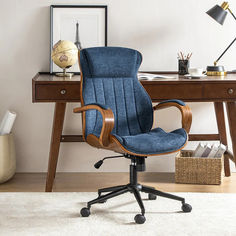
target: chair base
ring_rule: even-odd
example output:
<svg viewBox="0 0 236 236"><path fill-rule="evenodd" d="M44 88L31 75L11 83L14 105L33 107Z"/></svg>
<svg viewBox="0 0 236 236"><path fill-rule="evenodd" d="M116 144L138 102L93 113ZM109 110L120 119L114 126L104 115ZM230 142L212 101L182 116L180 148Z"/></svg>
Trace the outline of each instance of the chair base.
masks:
<svg viewBox="0 0 236 236"><path fill-rule="evenodd" d="M115 186L101 189L98 190L98 197L95 199L87 203L87 208L83 208L81 209L81 213L82 217L87 217L90 215L90 211L91 205L98 203L103 203L107 201L109 199L120 195L128 192L133 193L138 203L141 210L141 214L137 214L134 219L137 224L143 224L145 221L145 210L143 202L140 194L140 190L142 192L148 193L148 196L149 200L155 200L157 195L158 196L159 196L179 201L182 203L182 211L185 212L191 212L192 208L189 204L185 203L185 199L181 197L160 191L152 187L142 185L138 183L137 182L137 169L139 169L137 165L136 159L137 158L133 156L129 156L132 162L130 166L130 183L126 185ZM142 166L143 164L145 159L143 159L143 161ZM103 193L107 193L108 194L103 194Z"/></svg>

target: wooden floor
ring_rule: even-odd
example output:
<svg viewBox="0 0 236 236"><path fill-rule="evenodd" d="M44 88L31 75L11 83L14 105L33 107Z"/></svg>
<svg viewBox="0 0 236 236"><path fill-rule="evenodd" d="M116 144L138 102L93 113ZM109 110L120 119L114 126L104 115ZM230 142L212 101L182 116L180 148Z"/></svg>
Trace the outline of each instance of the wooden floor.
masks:
<svg viewBox="0 0 236 236"><path fill-rule="evenodd" d="M116 185L127 184L129 179L128 173L57 173L53 190L56 192L86 192L97 191L97 189ZM174 173L150 173L146 172L144 173L139 173L139 182L146 185L152 186L160 190L170 192L207 192L230 193L236 193L236 173L233 173L231 177L225 177L221 185L202 185L180 184L174 184ZM0 192L43 192L45 187L46 175L45 173L18 173L11 180L6 183L0 185Z"/></svg>

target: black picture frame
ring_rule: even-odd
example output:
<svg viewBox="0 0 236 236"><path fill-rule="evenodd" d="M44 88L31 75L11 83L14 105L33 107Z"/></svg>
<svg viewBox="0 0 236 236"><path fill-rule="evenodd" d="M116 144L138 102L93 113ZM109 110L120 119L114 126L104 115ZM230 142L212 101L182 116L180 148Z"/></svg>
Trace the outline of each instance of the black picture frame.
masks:
<svg viewBox="0 0 236 236"><path fill-rule="evenodd" d="M55 72L53 70L53 62L51 58L52 51L53 45L53 16L54 9L59 8L95 8L99 8L104 9L104 23L105 29L104 42L104 46L107 46L107 41L108 36L107 29L108 22L107 24L108 16L107 18L108 6L106 5L51 5L50 8L50 74L55 74ZM75 74L80 74L80 72L72 72Z"/></svg>

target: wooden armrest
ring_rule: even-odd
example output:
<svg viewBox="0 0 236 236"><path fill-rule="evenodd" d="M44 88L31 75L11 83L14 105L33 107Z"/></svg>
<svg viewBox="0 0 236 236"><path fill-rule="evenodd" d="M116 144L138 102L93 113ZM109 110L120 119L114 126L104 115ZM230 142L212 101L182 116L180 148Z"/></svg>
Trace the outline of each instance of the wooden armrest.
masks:
<svg viewBox="0 0 236 236"><path fill-rule="evenodd" d="M182 128L184 128L188 134L189 132L191 127L192 121L192 113L190 107L187 105L183 105L185 106L178 104L180 103L172 102L165 102L167 103L163 103L157 104L157 105L153 107L154 111L174 106L175 107L176 107L181 111L182 117Z"/></svg>
<svg viewBox="0 0 236 236"><path fill-rule="evenodd" d="M110 136L112 129L113 131L114 123L114 115L111 109L105 109L98 105L86 105L86 106L75 108L73 109L74 113L80 113L89 110L98 110L101 114L103 118L103 124L99 139L99 143L103 146L108 146L110 142Z"/></svg>

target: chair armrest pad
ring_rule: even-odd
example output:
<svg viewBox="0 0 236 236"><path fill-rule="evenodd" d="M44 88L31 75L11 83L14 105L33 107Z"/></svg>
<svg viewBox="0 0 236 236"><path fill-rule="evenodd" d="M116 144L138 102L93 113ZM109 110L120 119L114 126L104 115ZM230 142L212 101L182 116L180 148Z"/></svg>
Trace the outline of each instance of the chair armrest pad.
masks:
<svg viewBox="0 0 236 236"><path fill-rule="evenodd" d="M86 104L85 106L92 105L96 105L106 110L110 109L107 105L99 103L88 103L90 104Z"/></svg>
<svg viewBox="0 0 236 236"><path fill-rule="evenodd" d="M166 100L159 103L160 104L168 103L170 102L173 103L171 102L176 103L182 106L185 106L185 103L183 101L175 99L169 99L171 100Z"/></svg>
<svg viewBox="0 0 236 236"><path fill-rule="evenodd" d="M73 110L75 114L76 113L83 112L83 111L90 110L94 109L99 110L99 108L103 110L107 110L110 108L104 104L96 103L89 103L91 104L87 104L81 107L78 107Z"/></svg>
<svg viewBox="0 0 236 236"><path fill-rule="evenodd" d="M187 106L183 101L175 99L170 99L172 100L166 100L159 103L153 107L154 110L158 110L174 106L180 109L181 110L182 108Z"/></svg>

